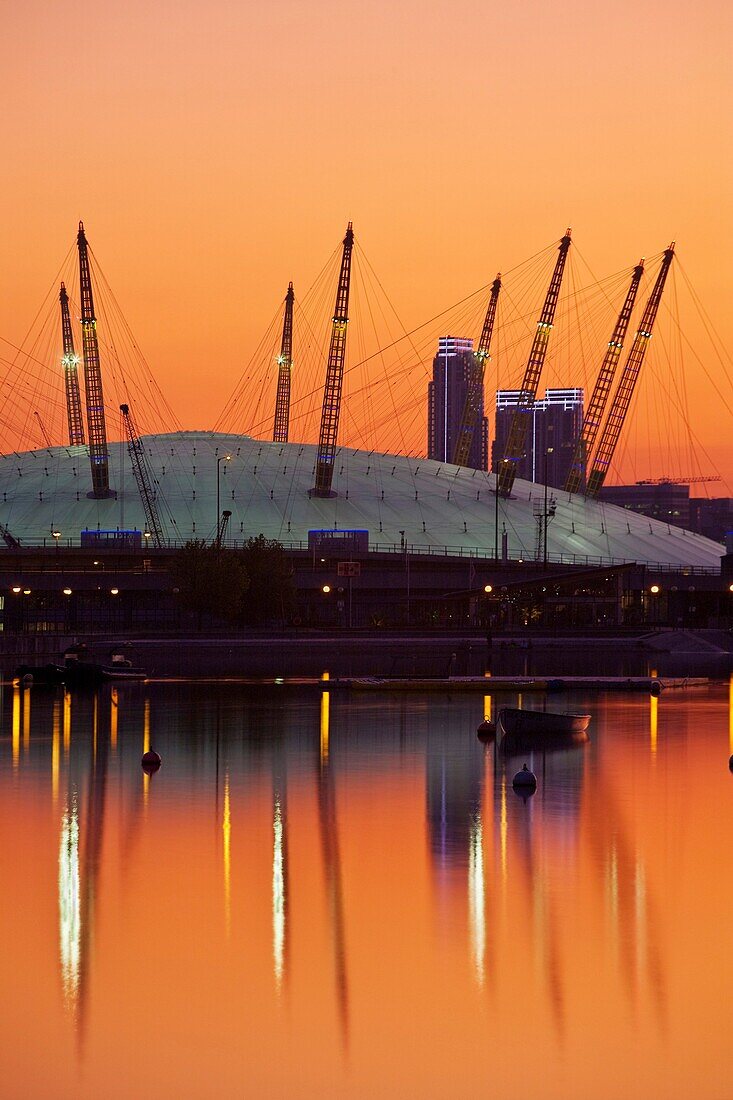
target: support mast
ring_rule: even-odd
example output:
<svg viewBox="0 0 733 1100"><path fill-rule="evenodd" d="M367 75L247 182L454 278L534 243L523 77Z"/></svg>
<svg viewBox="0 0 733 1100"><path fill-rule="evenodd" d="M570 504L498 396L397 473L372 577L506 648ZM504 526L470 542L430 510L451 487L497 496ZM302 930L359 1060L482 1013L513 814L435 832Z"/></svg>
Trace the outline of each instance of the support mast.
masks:
<svg viewBox="0 0 733 1100"><path fill-rule="evenodd" d="M335 494L332 488L334 462L339 423L345 356L352 252L354 236L351 222L349 222L343 244L343 251L333 320L320 427L316 466L315 486L310 492L317 497L329 497Z"/></svg>
<svg viewBox="0 0 733 1100"><path fill-rule="evenodd" d="M274 423L273 442L288 442L290 409L292 360L293 310L294 296L293 283L290 282L286 296L283 323L283 328L280 353L277 359L278 367L278 379Z"/></svg>
<svg viewBox="0 0 733 1100"><path fill-rule="evenodd" d="M489 353L496 313L498 298L501 287L501 277L499 272L492 286L479 344L474 356L473 370L469 379L460 428L454 449L453 464L465 467L468 463L471 448L476 430L479 425L479 412L484 391L485 364L491 358Z"/></svg>
<svg viewBox="0 0 733 1100"><path fill-rule="evenodd" d="M71 446L85 445L85 436L77 368L81 358L75 353L68 297L64 283L61 282L59 298L61 314L63 351L62 360L64 372L69 442Z"/></svg>
<svg viewBox="0 0 733 1100"><path fill-rule="evenodd" d="M105 498L111 495L109 484L109 463L101 370L87 244L83 223L79 222L78 236L81 310L84 373L90 460L92 476L92 497Z"/></svg>
<svg viewBox="0 0 733 1100"><path fill-rule="evenodd" d="M131 460L134 474L144 511L147 532L149 532L156 548L161 549L165 544L165 531L158 512L155 494L143 443L139 436L132 414L127 404L121 404L120 408L127 437L128 452Z"/></svg>
<svg viewBox="0 0 733 1100"><path fill-rule="evenodd" d="M517 466L524 453L532 407L535 402L559 295L565 264L571 241L571 231L569 227L559 246L559 253L535 334L516 408L511 425L505 452L498 473L498 491L504 496L510 495L516 475Z"/></svg>
<svg viewBox="0 0 733 1100"><path fill-rule="evenodd" d="M666 251L652 292L646 304L640 325L629 353L605 424L587 483L586 494L590 499L596 497L602 487L613 457L630 404L633 393L652 333L666 279L674 256L674 241Z"/></svg>
<svg viewBox="0 0 733 1100"><path fill-rule="evenodd" d="M629 288L606 351L584 420L564 487L565 492L575 493L581 488L601 424L619 360L644 267L643 257L639 264L634 268Z"/></svg>

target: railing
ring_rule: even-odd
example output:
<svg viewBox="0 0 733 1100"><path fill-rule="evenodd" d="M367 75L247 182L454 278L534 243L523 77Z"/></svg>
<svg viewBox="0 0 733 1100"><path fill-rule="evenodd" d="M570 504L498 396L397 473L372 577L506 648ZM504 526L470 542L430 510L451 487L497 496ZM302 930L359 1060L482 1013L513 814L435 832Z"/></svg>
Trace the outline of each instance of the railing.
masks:
<svg viewBox="0 0 733 1100"><path fill-rule="evenodd" d="M573 553L569 554L547 554L547 565L582 566L588 568L600 568L634 564L656 573L670 573L694 576L711 576L720 574L720 567L707 567L598 555ZM370 543L369 553L413 557L418 556L473 559L497 565L494 548L469 547L449 544L378 543ZM101 561L116 554L129 559L138 559L135 564L129 563L125 571L136 572L155 572L161 569L156 560L160 552L151 547L131 548L106 546L95 548L82 548L88 553L98 553ZM43 548L61 554L70 549L76 552L81 549L71 538L59 543L44 538L39 544L22 544L19 550L0 547L0 569L4 555L25 555ZM286 551L307 552L316 557L323 556L305 540L278 540ZM544 568L544 562L529 556L498 559L498 565L534 565ZM221 545L228 549L242 549L249 539L224 539ZM169 540L165 550L181 549L187 540ZM339 556L363 556L345 546ZM52 571L54 567L49 560L39 571ZM335 555L330 550L325 556L332 560Z"/></svg>

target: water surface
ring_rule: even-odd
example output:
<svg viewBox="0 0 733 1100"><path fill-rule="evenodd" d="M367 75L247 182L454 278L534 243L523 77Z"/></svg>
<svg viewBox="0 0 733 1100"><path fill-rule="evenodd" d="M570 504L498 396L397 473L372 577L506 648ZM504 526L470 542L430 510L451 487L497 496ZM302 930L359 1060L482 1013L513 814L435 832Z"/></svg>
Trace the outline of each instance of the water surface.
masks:
<svg viewBox="0 0 733 1100"><path fill-rule="evenodd" d="M525 803L510 786L521 759L503 760L473 732L492 700L474 696L317 693L220 685L127 685L92 696L5 686L0 745L1 905L0 910L0 1072L6 1097L449 1097L479 1095L523 1097L731 1097L727 1054L733 963L731 944L733 697L727 685L665 693L658 701L643 694L550 697L549 707L592 711L591 744L533 757L539 791ZM149 778L140 769L140 753L151 744L164 756L161 771ZM542 706L542 697L526 697L523 705Z"/></svg>

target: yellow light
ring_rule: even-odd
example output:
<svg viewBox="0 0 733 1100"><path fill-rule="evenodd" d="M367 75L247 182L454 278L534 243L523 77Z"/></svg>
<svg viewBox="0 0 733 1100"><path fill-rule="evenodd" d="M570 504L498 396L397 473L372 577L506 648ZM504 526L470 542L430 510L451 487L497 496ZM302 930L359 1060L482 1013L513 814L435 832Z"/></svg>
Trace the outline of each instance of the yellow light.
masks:
<svg viewBox="0 0 733 1100"><path fill-rule="evenodd" d="M650 587L650 592L654 595L655 595L659 594L660 590L660 586L655 584Z"/></svg>
<svg viewBox="0 0 733 1100"><path fill-rule="evenodd" d="M733 584L730 584L729 587L729 591L733 593Z"/></svg>
<svg viewBox="0 0 733 1100"><path fill-rule="evenodd" d="M331 586L327 584L324 584L322 588L322 593L327 594L331 592Z"/></svg>
<svg viewBox="0 0 733 1100"><path fill-rule="evenodd" d="M23 594L27 595L31 594L31 590L30 588L26 588L23 590Z"/></svg>
<svg viewBox="0 0 733 1100"><path fill-rule="evenodd" d="M114 596L118 595L119 593L119 589L115 587L110 590L110 594Z"/></svg>
<svg viewBox="0 0 733 1100"><path fill-rule="evenodd" d="M484 586L484 592L488 594L492 592L494 587L490 584L488 584Z"/></svg>
<svg viewBox="0 0 733 1100"><path fill-rule="evenodd" d="M18 595L21 591L21 587L19 585L15 585L14 587L13 585L12 592Z"/></svg>
<svg viewBox="0 0 733 1100"><path fill-rule="evenodd" d="M63 589L63 594L69 597L72 593L72 589L67 587Z"/></svg>

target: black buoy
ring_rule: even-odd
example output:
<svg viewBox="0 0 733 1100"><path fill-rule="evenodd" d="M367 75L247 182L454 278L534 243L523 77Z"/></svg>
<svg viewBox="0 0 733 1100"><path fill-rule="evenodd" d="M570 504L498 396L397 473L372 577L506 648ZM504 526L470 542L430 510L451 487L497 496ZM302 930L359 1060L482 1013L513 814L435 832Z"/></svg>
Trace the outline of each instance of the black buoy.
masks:
<svg viewBox="0 0 733 1100"><path fill-rule="evenodd" d="M534 791L537 786L537 780L535 774L529 768L525 762L521 771L517 772L513 777L512 784L515 789L519 788L526 791Z"/></svg>
<svg viewBox="0 0 733 1100"><path fill-rule="evenodd" d="M490 741L496 736L496 726L487 714L477 728L477 736L482 741Z"/></svg>
<svg viewBox="0 0 733 1100"><path fill-rule="evenodd" d="M729 768L733 773L733 754L729 759Z"/></svg>
<svg viewBox="0 0 733 1100"><path fill-rule="evenodd" d="M151 750L144 753L142 757L141 764L144 771L149 774L156 772L160 768L162 761L162 757L156 752Z"/></svg>
<svg viewBox="0 0 733 1100"><path fill-rule="evenodd" d="M657 679L651 680L650 692L653 697L659 697L661 693L662 689L662 683Z"/></svg>

